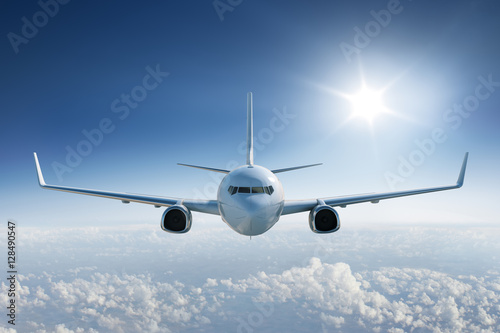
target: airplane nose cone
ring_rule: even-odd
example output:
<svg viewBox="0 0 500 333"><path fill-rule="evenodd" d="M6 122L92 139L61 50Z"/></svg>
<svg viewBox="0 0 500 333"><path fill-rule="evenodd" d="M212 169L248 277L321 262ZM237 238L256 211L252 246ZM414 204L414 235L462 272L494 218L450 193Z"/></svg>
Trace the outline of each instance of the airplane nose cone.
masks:
<svg viewBox="0 0 500 333"><path fill-rule="evenodd" d="M245 221L246 227L246 233L249 235L259 235L265 232L270 228L269 223L261 218L254 216L248 216Z"/></svg>
<svg viewBox="0 0 500 333"><path fill-rule="evenodd" d="M229 209L224 209L226 221L233 229L241 234L250 236L259 235L265 232L271 228L277 220L279 216L279 205L270 205L269 198L262 196L256 196L252 197L247 197L239 202L237 207L234 206Z"/></svg>

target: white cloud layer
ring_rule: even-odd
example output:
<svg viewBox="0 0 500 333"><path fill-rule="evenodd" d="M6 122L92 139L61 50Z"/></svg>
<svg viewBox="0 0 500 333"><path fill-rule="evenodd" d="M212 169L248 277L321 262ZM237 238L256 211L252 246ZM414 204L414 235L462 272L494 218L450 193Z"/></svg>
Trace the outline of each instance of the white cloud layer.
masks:
<svg viewBox="0 0 500 333"><path fill-rule="evenodd" d="M484 277L466 276L452 277L446 274L426 269L420 269L387 267L376 271L353 272L347 263L327 264L316 258L312 258L307 266L294 267L276 274L261 272L239 280L209 278L202 287L186 285L179 281L161 282L153 280L150 275L116 275L94 272L86 279L72 277L65 282L47 274L25 280L26 285L18 286L21 292L20 303L23 318L32 318L25 326L36 332L82 332L91 329L102 332L174 332L202 328L212 331L221 325L243 332L263 327L296 329L293 320L300 317L303 322L314 322L327 331L340 328L372 331L376 332L400 329L405 332L417 331L450 332L500 332L499 318L500 308L500 276L496 274ZM2 302L6 301L6 285L2 283ZM288 322L282 322L284 309L291 312L287 313Z"/></svg>
<svg viewBox="0 0 500 333"><path fill-rule="evenodd" d="M462 276L454 279L446 274L426 269L403 269L392 267L379 270L354 273L346 263L324 264L317 258L312 258L308 266L292 268L281 273L268 275L263 272L235 283L224 281L230 289L237 291L255 289L260 292L255 301L278 303L292 302L301 304L311 316L319 316L325 327L357 326L364 329L376 331L380 330L385 331L390 328L401 328L404 332L419 329L438 332L500 332L499 316L500 305L499 276L477 278L473 276Z"/></svg>
<svg viewBox="0 0 500 333"><path fill-rule="evenodd" d="M500 267L497 258L499 230L490 228L469 230L416 228L412 230L347 229L342 233L322 237L299 230L285 234L281 231L251 241L216 229L181 237L163 234L152 226L131 226L124 228L23 229L20 238L21 258L17 289L19 310L17 331L38 332L186 332L203 330L207 332L311 331L436 332L500 332ZM7 285L1 282L0 303L7 304ZM4 327L1 323L0 332L10 332Z"/></svg>

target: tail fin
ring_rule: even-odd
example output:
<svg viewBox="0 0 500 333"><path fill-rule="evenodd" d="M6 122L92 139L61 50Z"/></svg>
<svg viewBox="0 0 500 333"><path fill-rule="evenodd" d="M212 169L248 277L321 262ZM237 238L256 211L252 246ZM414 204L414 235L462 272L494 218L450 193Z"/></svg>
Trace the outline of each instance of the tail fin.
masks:
<svg viewBox="0 0 500 333"><path fill-rule="evenodd" d="M253 165L254 163L253 139L253 101L252 94L250 91L247 95L247 162L245 162L249 165Z"/></svg>

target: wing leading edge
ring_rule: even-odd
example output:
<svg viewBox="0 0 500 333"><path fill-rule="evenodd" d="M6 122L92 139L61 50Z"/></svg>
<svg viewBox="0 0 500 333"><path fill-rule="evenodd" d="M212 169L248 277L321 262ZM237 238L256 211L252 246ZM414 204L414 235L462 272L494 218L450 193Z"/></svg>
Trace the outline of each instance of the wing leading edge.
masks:
<svg viewBox="0 0 500 333"><path fill-rule="evenodd" d="M34 152L34 157L37 170L39 186L45 189L55 190L79 194L94 196L120 200L124 203L134 202L153 205L156 207L178 205L183 205L193 211L201 212L210 214L219 215L218 205L216 200L195 200L146 195L126 193L105 191L79 188L63 186L49 185L45 183L38 159L37 154Z"/></svg>
<svg viewBox="0 0 500 333"><path fill-rule="evenodd" d="M455 189L462 187L464 180L468 156L468 151L465 155L457 181L455 185L436 187L411 190L380 193L376 193L326 198L303 200L286 200L284 206L282 215L284 215L306 211L313 209L317 205L321 203L330 206L336 206L345 207L348 205L366 202L378 203L381 200L406 196L415 195L433 192Z"/></svg>

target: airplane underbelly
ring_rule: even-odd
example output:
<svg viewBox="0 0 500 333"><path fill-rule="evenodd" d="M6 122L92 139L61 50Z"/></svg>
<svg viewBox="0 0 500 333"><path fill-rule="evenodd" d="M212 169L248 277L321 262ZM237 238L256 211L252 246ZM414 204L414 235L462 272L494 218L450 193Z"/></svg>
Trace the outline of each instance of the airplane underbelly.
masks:
<svg viewBox="0 0 500 333"><path fill-rule="evenodd" d="M247 207L241 207L230 204L221 203L219 207L222 219L227 224L234 230L241 234L251 236L261 234L270 229L278 220L284 205L278 203L270 206L268 205L258 208L254 207L249 208Z"/></svg>

